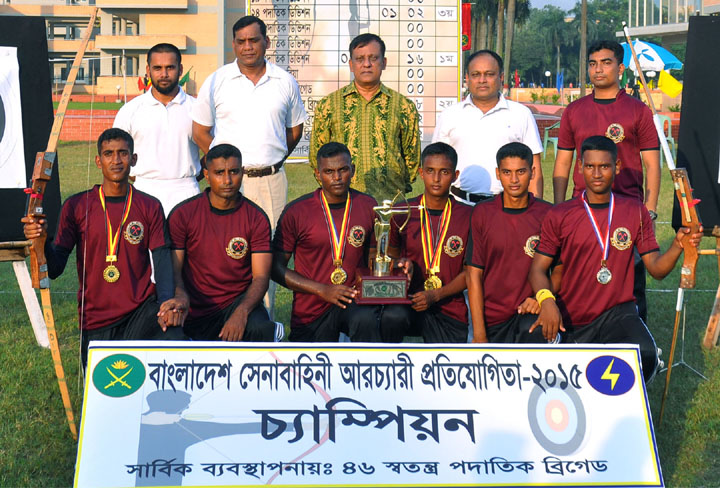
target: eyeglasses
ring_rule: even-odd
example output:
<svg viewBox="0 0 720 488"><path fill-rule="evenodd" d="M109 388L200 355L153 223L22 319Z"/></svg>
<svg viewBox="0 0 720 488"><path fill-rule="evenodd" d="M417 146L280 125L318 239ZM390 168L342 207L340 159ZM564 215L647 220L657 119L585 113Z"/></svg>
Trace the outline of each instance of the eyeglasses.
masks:
<svg viewBox="0 0 720 488"><path fill-rule="evenodd" d="M374 65L381 61L381 57L375 55L371 55L369 56L356 56L352 57L352 61L357 64L365 64L367 60L369 63Z"/></svg>

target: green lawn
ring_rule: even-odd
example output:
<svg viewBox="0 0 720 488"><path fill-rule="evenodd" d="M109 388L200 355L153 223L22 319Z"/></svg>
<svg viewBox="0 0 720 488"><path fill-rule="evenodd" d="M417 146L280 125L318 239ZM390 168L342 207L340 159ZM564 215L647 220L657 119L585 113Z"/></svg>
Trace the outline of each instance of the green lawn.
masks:
<svg viewBox="0 0 720 488"><path fill-rule="evenodd" d="M0 332L3 366L0 370L0 410L5 418L0 425L0 487L71 486L73 478L76 447L68 432L49 351L36 346L10 263L0 263L0 316L5 317ZM720 352L704 353L700 346L718 284L717 263L713 257L703 256L698 267L697 290L686 293L687 307L685 361L709 376L710 381L703 381L683 367L675 368L663 424L656 432L662 467L667 486L720 486ZM76 415L80 412L82 388L79 366L79 334L77 330L77 280L73 260L63 275L52 283L54 309L65 369ZM679 271L677 270L661 283L648 278L650 327L666 361L669 353ZM87 163L95 152L89 143L67 143L59 147L61 187L64 198L100 181L99 170ZM287 165L290 182L289 200L318 187L307 165ZM673 196L669 176L664 172L659 221L669 221ZM275 318L288 324L291 293L278 287ZM648 395L655 420L658 416L664 381L664 373L649 386ZM674 234L667 223L659 223L658 236L662 250L667 248ZM550 197L552 160L544 160L546 197ZM714 241L707 239L702 247L714 247ZM422 184L416 181L415 189L418 193Z"/></svg>
<svg viewBox="0 0 720 488"><path fill-rule="evenodd" d="M124 103L122 102L118 103L114 102L81 102L69 101L67 109L70 110L88 110L92 109L95 110L119 110ZM53 102L53 109L55 110L58 108L59 102Z"/></svg>

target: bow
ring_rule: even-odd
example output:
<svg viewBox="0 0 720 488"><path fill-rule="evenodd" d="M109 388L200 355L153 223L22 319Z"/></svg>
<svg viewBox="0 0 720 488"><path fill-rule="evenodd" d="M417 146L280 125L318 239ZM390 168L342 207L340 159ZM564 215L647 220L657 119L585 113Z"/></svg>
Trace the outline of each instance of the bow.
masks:
<svg viewBox="0 0 720 488"><path fill-rule="evenodd" d="M665 136L663 124L658 115L652 99L642 70L638 70L639 76L650 107L653 114L653 119L664 156L671 174L675 191L681 211L682 226L690 228L690 233L683 235L683 261L676 305L676 313L666 378L658 424L661 424L669 386L680 318L684 296L684 290L694 288L698 253L698 249L689 244L690 236L698 232L701 225L695 206L700 201L693 199L688 174L686 168L677 168ZM636 66L639 68L640 64L629 34L627 24L623 22L623 30Z"/></svg>
<svg viewBox="0 0 720 488"><path fill-rule="evenodd" d="M56 161L56 150L65 114L75 80L95 23L98 9L94 7L90 19L67 79L55 117L49 138L46 151L37 153L33 170L31 187L26 190L28 197L27 216L36 219L45 217L42 201L47 183L51 179L52 169ZM46 324L55 371L70 431L74 439L77 440L77 432L58 343L50 292L50 283L47 263L44 250L46 234L31 240L30 251L31 279L33 287L40 290L43 314Z"/></svg>

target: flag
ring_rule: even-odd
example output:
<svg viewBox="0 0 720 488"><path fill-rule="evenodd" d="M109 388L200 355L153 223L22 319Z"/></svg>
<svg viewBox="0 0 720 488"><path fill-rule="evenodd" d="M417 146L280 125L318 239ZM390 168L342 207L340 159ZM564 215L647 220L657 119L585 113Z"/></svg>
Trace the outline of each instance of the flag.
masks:
<svg viewBox="0 0 720 488"><path fill-rule="evenodd" d="M621 87L626 87L628 84L628 71L629 70L625 69L621 77L620 84Z"/></svg>
<svg viewBox="0 0 720 488"><path fill-rule="evenodd" d="M670 97L673 98L677 97L682 91L683 85L665 70L661 70L660 73L658 83L658 88L664 93Z"/></svg>
<svg viewBox="0 0 720 488"><path fill-rule="evenodd" d="M556 78L556 88L559 90L563 88L564 86L564 69L557 73Z"/></svg>
<svg viewBox="0 0 720 488"><path fill-rule="evenodd" d="M472 3L463 3L461 12L462 30L462 50L466 51L471 49L471 19L472 21L471 11Z"/></svg>
<svg viewBox="0 0 720 488"><path fill-rule="evenodd" d="M190 71L192 70L192 66L183 76L179 81L179 85L182 86L183 86L186 84L189 79Z"/></svg>
<svg viewBox="0 0 720 488"><path fill-rule="evenodd" d="M520 79L518 74L518 70L516 68L514 75L514 86L517 88L519 88L520 84Z"/></svg>
<svg viewBox="0 0 720 488"><path fill-rule="evenodd" d="M138 88L140 91L144 91L146 87L145 88L145 83L143 79L143 77L139 77L137 83Z"/></svg>

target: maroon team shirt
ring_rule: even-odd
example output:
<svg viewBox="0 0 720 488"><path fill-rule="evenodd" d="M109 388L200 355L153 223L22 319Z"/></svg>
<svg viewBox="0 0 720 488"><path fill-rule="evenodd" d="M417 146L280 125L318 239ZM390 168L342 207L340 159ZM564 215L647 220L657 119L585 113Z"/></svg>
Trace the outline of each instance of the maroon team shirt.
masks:
<svg viewBox="0 0 720 488"><path fill-rule="evenodd" d="M202 193L189 199L175 207L167 218L172 249L185 250L182 274L185 287L190 299L189 316L193 319L205 316L228 306L240 295L246 291L252 280L251 255L255 253L270 253L270 226L268 218L261 208L241 195L236 207L228 210L221 210L211 207L208 188Z"/></svg>
<svg viewBox="0 0 720 488"><path fill-rule="evenodd" d="M463 269L469 233L469 223L473 207L458 201L450 196L452 212L447 233L441 244L440 271L438 275L444 285L449 284ZM401 249L401 255L413 261L414 272L409 292L414 293L424 290L424 282L427 276L427 269L424 261L421 237L420 218L420 211L412 210L407 224L402 233L398 233L398 225L405 221L405 216L395 216L391 222L390 246ZM464 323L468 323L468 312L463 293L459 293L441 300L436 304L443 314ZM442 210L428 210L432 227L436 232L439 228ZM421 195L407 201L410 206L420 205Z"/></svg>
<svg viewBox="0 0 720 488"><path fill-rule="evenodd" d="M577 326L587 325L603 313L618 304L633 301L634 269L633 246L642 255L659 250L649 213L640 201L615 194L615 207L610 235L611 240L607 266L612 274L612 280L606 285L598 283L596 276L601 267L602 251L591 222L586 212L581 198L575 198L555 206L547 214L542 224L541 239L536 251L550 257L558 257L563 264L563 270L558 302L565 322ZM609 203L590 206L604 240L607 227Z"/></svg>
<svg viewBox="0 0 720 488"><path fill-rule="evenodd" d="M294 270L301 275L316 282L330 284L330 276L334 269L331 239L323 210L320 192L320 188L313 192L305 195L288 204L280 217L273 241L273 250L294 254ZM351 287L355 280L357 267L367 267L367 250L374 242L372 238L375 215L373 207L378 205L375 199L366 194L350 189L351 204L342 266L348 276L344 284ZM316 320L328 310L331 304L316 295L295 291L293 297L291 327L300 327ZM336 229L340 232L345 204L331 205L331 211Z"/></svg>
<svg viewBox="0 0 720 488"><path fill-rule="evenodd" d="M117 260L113 264L119 269L120 277L115 283L108 283L103 277L103 272L110 263L106 262L106 249L105 216L99 196L99 184L90 190L75 195L67 199L62 208L54 245L70 250L77 246L77 271L80 284L78 292L78 308L82 330L92 330L113 324L132 312L155 292L155 287L151 280L151 268L149 251L166 245L164 233L164 215L160 201L134 188L129 213L118 239ZM114 234L122 219L122 214L125 207L125 197L106 197L105 201Z"/></svg>
<svg viewBox="0 0 720 488"><path fill-rule="evenodd" d="M513 317L521 303L527 298L533 296L532 289L527 278L534 253L539 242L541 223L552 205L545 201L537 199L530 193L527 208L521 209L511 209L503 207L503 194L501 193L492 200L476 205L473 211L471 225L471 238L468 247L468 264L483 269L483 282L484 312L486 326L491 327L505 322Z"/></svg>
<svg viewBox="0 0 720 488"><path fill-rule="evenodd" d="M650 109L642 102L630 96L622 88L613 103L603 103L594 100L594 93L572 102L563 112L559 131L558 148L565 150L578 150L577 159L573 172L574 189L573 197L579 196L586 187L579 161L582 142L590 136L605 135L617 142L618 157L622 164L620 172L615 178L613 189L614 193L644 201L643 192L643 169L640 151L659 149L658 138Z"/></svg>

